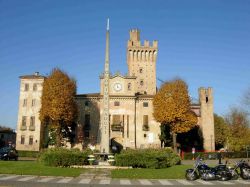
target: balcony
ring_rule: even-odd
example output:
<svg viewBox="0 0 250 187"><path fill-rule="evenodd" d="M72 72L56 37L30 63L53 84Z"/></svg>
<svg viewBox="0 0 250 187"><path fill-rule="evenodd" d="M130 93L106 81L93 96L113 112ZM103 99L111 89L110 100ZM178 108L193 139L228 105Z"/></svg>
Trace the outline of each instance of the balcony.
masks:
<svg viewBox="0 0 250 187"><path fill-rule="evenodd" d="M25 131L23 130L27 130L27 126L25 125L21 125L20 130Z"/></svg>
<svg viewBox="0 0 250 187"><path fill-rule="evenodd" d="M112 124L111 126L111 130L114 131L123 132L123 126L119 124Z"/></svg>
<svg viewBox="0 0 250 187"><path fill-rule="evenodd" d="M149 125L143 125L142 128L143 131L149 131Z"/></svg>
<svg viewBox="0 0 250 187"><path fill-rule="evenodd" d="M31 126L29 126L29 130L31 131L35 131L35 126L33 125Z"/></svg>

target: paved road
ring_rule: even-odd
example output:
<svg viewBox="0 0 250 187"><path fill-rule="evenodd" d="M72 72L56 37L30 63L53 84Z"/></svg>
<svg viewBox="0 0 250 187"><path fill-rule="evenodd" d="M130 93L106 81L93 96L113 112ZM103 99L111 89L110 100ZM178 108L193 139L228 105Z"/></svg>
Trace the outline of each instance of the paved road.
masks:
<svg viewBox="0 0 250 187"><path fill-rule="evenodd" d="M178 180L154 179L150 180L146 179L139 179L135 180L123 179L94 179L78 177L77 178L69 177L46 177L32 176L10 175L0 175L0 187L7 186L14 186L23 187L21 186L30 187L41 187L47 186L47 187L51 186L55 187L70 186L97 186L101 187L106 185L107 186L124 186L128 187L137 186L155 186L159 187L166 186L189 186L193 185L197 187L202 186L202 187L207 186L250 186L250 180L246 181L245 180L225 181L204 181L202 180L190 181L178 179Z"/></svg>

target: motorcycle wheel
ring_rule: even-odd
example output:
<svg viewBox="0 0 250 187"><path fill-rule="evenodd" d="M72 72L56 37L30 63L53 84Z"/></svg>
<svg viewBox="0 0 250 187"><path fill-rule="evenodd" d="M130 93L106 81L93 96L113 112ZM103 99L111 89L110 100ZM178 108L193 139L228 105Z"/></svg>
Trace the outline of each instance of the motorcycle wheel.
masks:
<svg viewBox="0 0 250 187"><path fill-rule="evenodd" d="M221 172L220 175L219 181L225 181L230 180L230 177L229 177L227 172Z"/></svg>
<svg viewBox="0 0 250 187"><path fill-rule="evenodd" d="M250 176L247 175L243 173L242 175L241 173L241 178L244 180L246 180L250 179Z"/></svg>
<svg viewBox="0 0 250 187"><path fill-rule="evenodd" d="M231 172L230 170L231 176L232 174L231 180L237 180L239 176L237 172L233 170Z"/></svg>
<svg viewBox="0 0 250 187"><path fill-rule="evenodd" d="M186 180L194 181L195 180L199 177L198 176L196 172L186 172L186 175L185 176Z"/></svg>

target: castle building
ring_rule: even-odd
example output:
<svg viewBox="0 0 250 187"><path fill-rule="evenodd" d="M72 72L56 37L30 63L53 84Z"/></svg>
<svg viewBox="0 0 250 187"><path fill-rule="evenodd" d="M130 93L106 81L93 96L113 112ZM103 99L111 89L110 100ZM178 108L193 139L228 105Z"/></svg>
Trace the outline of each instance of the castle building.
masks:
<svg viewBox="0 0 250 187"><path fill-rule="evenodd" d="M103 134L102 130L102 117L105 113L106 108L108 107L108 129L107 133L109 142L106 142L110 145L114 142L118 143L124 148L144 148L151 147L158 148L162 145L159 139L160 131L160 124L154 120L153 113L153 98L156 93L156 65L158 49L158 41L149 42L145 41L141 45L140 36L140 31L136 29L130 31L130 37L127 44L127 56L128 74L124 75L117 73L105 78L105 73L100 76L100 93L77 94L75 98L78 104L79 117L77 122L78 130L83 130L83 141L85 145L92 144L101 149L100 147ZM45 77L37 75L21 76L21 82L17 128L17 136L16 145L18 150L38 150L41 148L43 131L39 120L40 100L43 82ZM205 150L215 150L214 139L213 99L213 92L212 88L199 88L199 102L192 104L191 108L197 116L199 125L203 136L203 146ZM108 92L108 103L105 107L105 96ZM108 84L104 84L108 79ZM34 91L34 85L36 85L36 89ZM35 99L35 105L32 104ZM108 90L105 94L105 89Z"/></svg>

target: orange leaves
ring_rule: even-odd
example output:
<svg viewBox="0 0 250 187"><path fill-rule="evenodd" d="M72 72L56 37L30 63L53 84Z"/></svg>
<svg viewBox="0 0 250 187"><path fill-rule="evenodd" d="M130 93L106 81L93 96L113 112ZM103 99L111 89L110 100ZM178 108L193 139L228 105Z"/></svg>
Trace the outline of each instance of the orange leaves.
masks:
<svg viewBox="0 0 250 187"><path fill-rule="evenodd" d="M71 123L72 122L76 119L77 115L77 107L76 103L74 99L76 92L76 84L75 80L71 79L67 74L63 72L59 69L55 68L50 75L45 81L43 87L42 102L42 106L40 112L40 120L43 121L47 118L48 118L53 121L63 121L67 123Z"/></svg>
<svg viewBox="0 0 250 187"><path fill-rule="evenodd" d="M187 111L189 112L184 113L182 117L174 123L171 123L171 131L177 133L183 133L187 132L196 126L197 122L197 118L195 114L191 111Z"/></svg>
<svg viewBox="0 0 250 187"><path fill-rule="evenodd" d="M169 124L171 128L171 131L177 133L181 133L186 132L193 128L197 123L197 118L193 112L191 112L190 107L190 99L188 93L188 87L186 83L182 80L181 79L177 79L170 82L166 82L165 85L164 83L158 92L155 96L153 102L154 107L154 111L153 114L155 119L162 124Z"/></svg>

